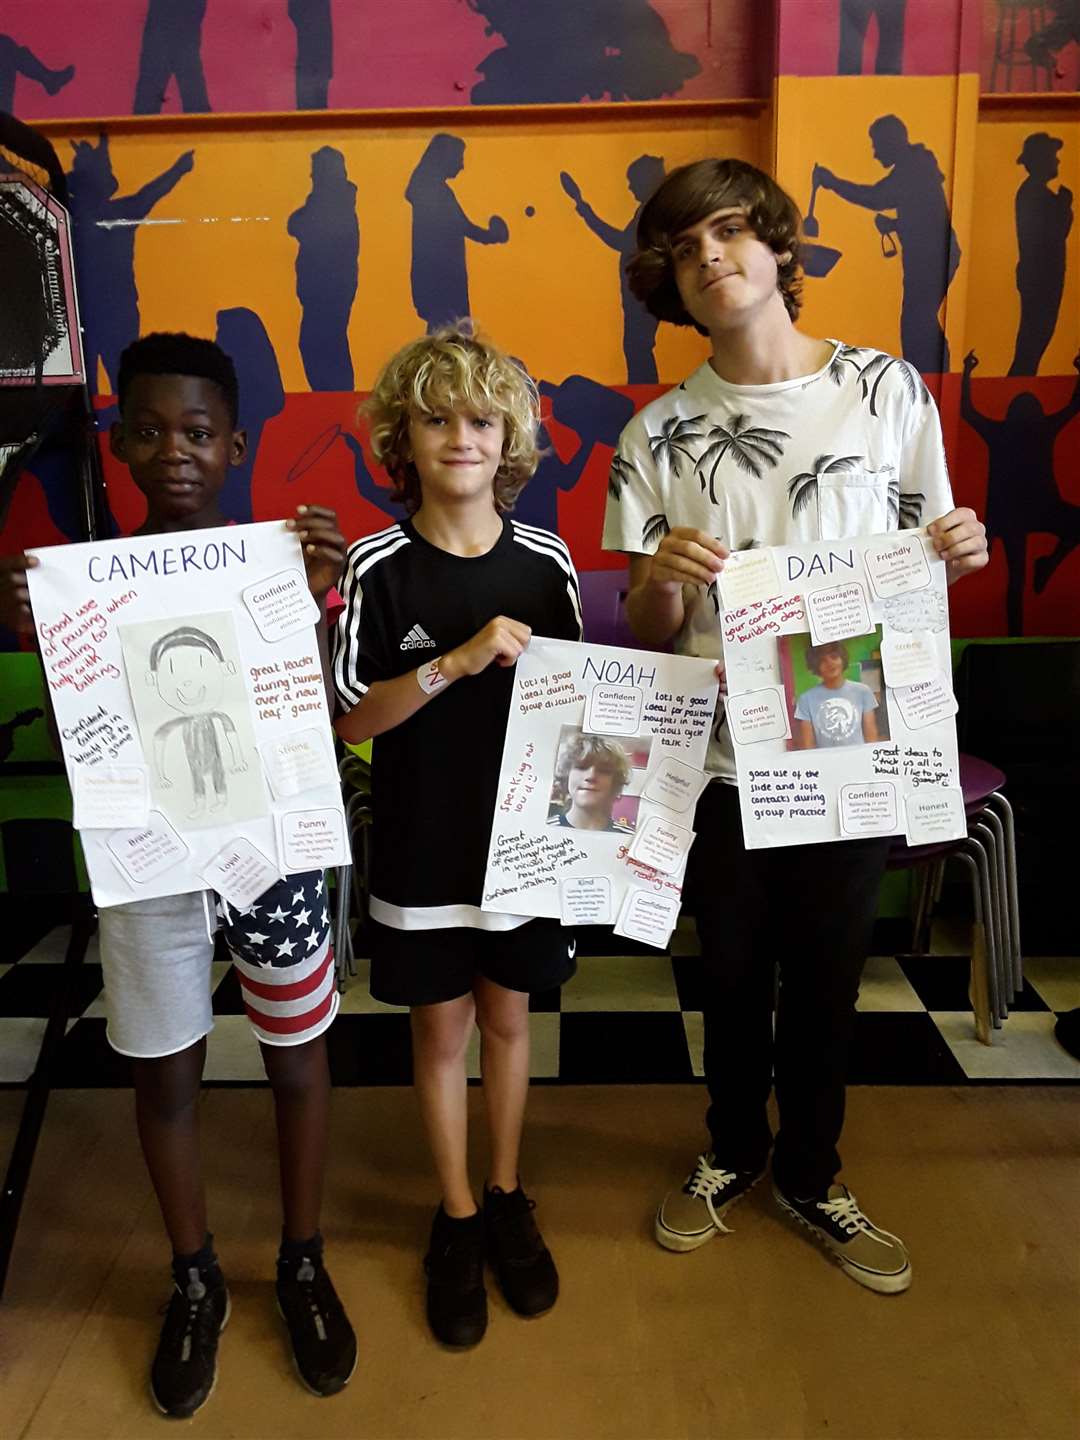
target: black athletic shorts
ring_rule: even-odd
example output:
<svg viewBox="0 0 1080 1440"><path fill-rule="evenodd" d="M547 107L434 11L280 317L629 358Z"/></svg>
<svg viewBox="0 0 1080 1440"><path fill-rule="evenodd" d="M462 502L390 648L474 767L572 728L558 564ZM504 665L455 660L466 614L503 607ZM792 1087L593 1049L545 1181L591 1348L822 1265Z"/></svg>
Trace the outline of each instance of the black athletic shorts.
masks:
<svg viewBox="0 0 1080 1440"><path fill-rule="evenodd" d="M470 993L478 974L508 989L531 994L556 988L571 978L576 970L576 933L550 918L535 918L514 929L498 931L459 926L438 929L402 930L370 920L371 950L371 994L379 1002L410 1007L449 1001Z"/></svg>

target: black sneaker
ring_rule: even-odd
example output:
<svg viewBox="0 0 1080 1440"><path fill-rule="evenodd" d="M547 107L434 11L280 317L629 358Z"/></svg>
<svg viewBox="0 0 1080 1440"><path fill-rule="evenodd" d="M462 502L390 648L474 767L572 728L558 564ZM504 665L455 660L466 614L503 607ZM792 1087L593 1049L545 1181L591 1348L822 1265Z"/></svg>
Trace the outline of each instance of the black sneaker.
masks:
<svg viewBox="0 0 1080 1440"><path fill-rule="evenodd" d="M538 1316L554 1307L559 1291L559 1280L554 1261L540 1233L533 1215L536 1203L527 1197L520 1185L512 1192L506 1193L498 1187L484 1190L484 1220L488 1258L507 1303L518 1314L527 1317Z"/></svg>
<svg viewBox="0 0 1080 1440"><path fill-rule="evenodd" d="M151 1370L151 1392L159 1411L172 1418L189 1418L207 1401L215 1385L219 1337L229 1318L230 1298L221 1270L216 1262L203 1269L194 1266L184 1271L174 1271L174 1290L166 1307L165 1318Z"/></svg>
<svg viewBox="0 0 1080 1440"><path fill-rule="evenodd" d="M316 1252L297 1261L278 1260L276 1290L279 1311L288 1329L295 1364L302 1383L314 1394L324 1397L340 1392L353 1375L357 1362L357 1344L355 1334L322 1260L321 1252Z"/></svg>
<svg viewBox="0 0 1080 1440"><path fill-rule="evenodd" d="M483 1279L484 1237L482 1214L464 1219L451 1219L440 1205L433 1222L428 1253L424 1262L427 1279L427 1318L433 1334L442 1344L458 1347L475 1346L483 1337L487 1327L487 1299Z"/></svg>

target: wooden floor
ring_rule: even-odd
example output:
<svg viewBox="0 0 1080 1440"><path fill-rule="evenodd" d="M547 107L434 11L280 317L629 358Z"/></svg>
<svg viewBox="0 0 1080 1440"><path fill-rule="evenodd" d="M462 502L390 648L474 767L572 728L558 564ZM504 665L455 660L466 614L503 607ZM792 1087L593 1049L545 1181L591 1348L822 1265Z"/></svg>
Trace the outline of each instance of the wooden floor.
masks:
<svg viewBox="0 0 1080 1440"><path fill-rule="evenodd" d="M533 1088L526 1179L562 1273L563 1296L551 1315L524 1323L492 1293L489 1335L472 1353L443 1352L424 1329L420 1260L433 1203L411 1092L399 1088L343 1092L336 1095L325 1224L331 1270L360 1336L361 1366L344 1395L320 1401L300 1389L287 1356L271 1288L278 1220L269 1096L248 1090L209 1091L203 1114L212 1216L234 1299L215 1395L186 1429L201 1437L406 1440L766 1440L828 1436L835 1440L1075 1440L1080 1424L1080 1202L1076 1090L1047 1088L855 1089L850 1093L846 1176L870 1215L908 1240L916 1275L904 1297L879 1297L859 1289L778 1218L764 1185L731 1216L736 1232L687 1257L665 1254L650 1239L651 1210L663 1189L684 1170L698 1143L703 1091L676 1087ZM52 1098L0 1319L0 1432L5 1440L164 1436L167 1431L148 1400L146 1376L168 1282L157 1212L137 1152L127 1092L61 1091ZM0 1092L0 1159L6 1156L23 1096Z"/></svg>

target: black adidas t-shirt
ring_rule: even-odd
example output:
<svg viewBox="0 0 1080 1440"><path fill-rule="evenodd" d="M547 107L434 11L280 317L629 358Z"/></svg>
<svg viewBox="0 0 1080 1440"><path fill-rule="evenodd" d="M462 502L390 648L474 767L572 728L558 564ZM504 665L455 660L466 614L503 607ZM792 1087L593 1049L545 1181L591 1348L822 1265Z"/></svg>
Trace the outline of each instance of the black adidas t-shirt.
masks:
<svg viewBox="0 0 1080 1440"><path fill-rule="evenodd" d="M373 748L373 830L371 913L377 921L402 929L468 926L505 930L521 920L479 910L514 675L513 668L492 665L479 675L459 680L402 724L376 737ZM334 681L342 708L355 707L373 682L395 678L468 641L498 614L527 624L536 635L579 641L582 633L577 579L567 548L557 535L505 519L501 537L485 555L463 558L434 547L406 520L350 546L340 589L346 603L334 636Z"/></svg>

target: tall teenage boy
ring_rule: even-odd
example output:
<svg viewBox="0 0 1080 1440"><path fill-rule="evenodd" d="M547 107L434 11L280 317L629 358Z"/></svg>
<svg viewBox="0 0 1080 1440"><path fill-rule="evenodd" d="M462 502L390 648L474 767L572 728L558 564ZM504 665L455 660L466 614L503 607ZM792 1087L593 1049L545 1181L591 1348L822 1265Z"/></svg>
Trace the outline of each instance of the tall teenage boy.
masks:
<svg viewBox="0 0 1080 1440"><path fill-rule="evenodd" d="M99 915L108 1040L115 1050L132 1058L138 1134L171 1245L174 1285L151 1370L151 1392L160 1411L173 1418L189 1417L205 1402L215 1384L218 1338L229 1316L230 1298L208 1229L199 1140L198 1102L208 1034L213 1026L211 991L212 931L221 926L274 1094L284 1220L275 1287L301 1381L317 1395L330 1395L344 1387L356 1365L356 1339L323 1262L319 1220L327 1138L329 1079L325 1034L338 1010L324 878L315 872L285 877L242 913L206 891L103 907ZM239 396L234 364L214 343L182 334L151 334L130 345L121 357L118 379L120 418L111 432L111 447L147 500L147 515L137 534L172 534L226 524L218 503L230 467L243 463L247 439L237 423ZM289 523L301 539L311 592L322 608L345 555L334 512L307 505ZM0 622L25 631L33 628L25 571L33 557L0 557ZM314 934L312 944L288 943Z"/></svg>
<svg viewBox="0 0 1080 1440"><path fill-rule="evenodd" d="M711 357L677 387L639 412L621 436L611 473L603 543L631 557L627 617L641 642L723 661L716 578L733 549L839 539L925 524L953 580L986 564L985 530L972 511L953 507L937 411L920 377L904 362L881 352L805 335L794 327L799 311L799 213L789 196L765 173L736 159L706 159L671 172L643 208L629 274L634 292L657 318L695 327L711 341ZM902 1241L872 1223L837 1179L848 1055L857 995L889 842L877 839L749 852L743 846L731 742L721 706L707 760L714 777L699 802L688 886L696 912L706 983L704 1018L709 1141L683 1186L666 1195L656 1216L656 1239L671 1251L693 1251L724 1229L723 1212L763 1176L773 1140L766 1107L774 1076L780 1120L771 1166L778 1205L812 1234L855 1281L881 1293L907 1289L912 1269ZM777 961L781 991L774 1036L772 1006Z"/></svg>
<svg viewBox="0 0 1080 1440"><path fill-rule="evenodd" d="M533 633L577 641L581 634L577 579L566 548L557 535L513 521L507 513L536 467L539 413L536 387L513 360L463 328L446 328L407 346L385 365L368 404L373 446L407 512L400 523L351 545L342 586L347 606L336 630L334 680L344 713L335 726L347 742L373 736L372 993L378 1000L411 1007L415 1085L441 1190L426 1261L428 1322L437 1339L452 1346L475 1345L488 1325L483 1269L486 1254L510 1308L531 1317L553 1306L559 1278L517 1174L529 1074L529 993L555 988L575 972L575 939L554 920L485 913L480 904L516 661ZM478 1208L467 1170L466 1049L475 1023L480 1032L482 1081L491 1150L488 1180Z"/></svg>

